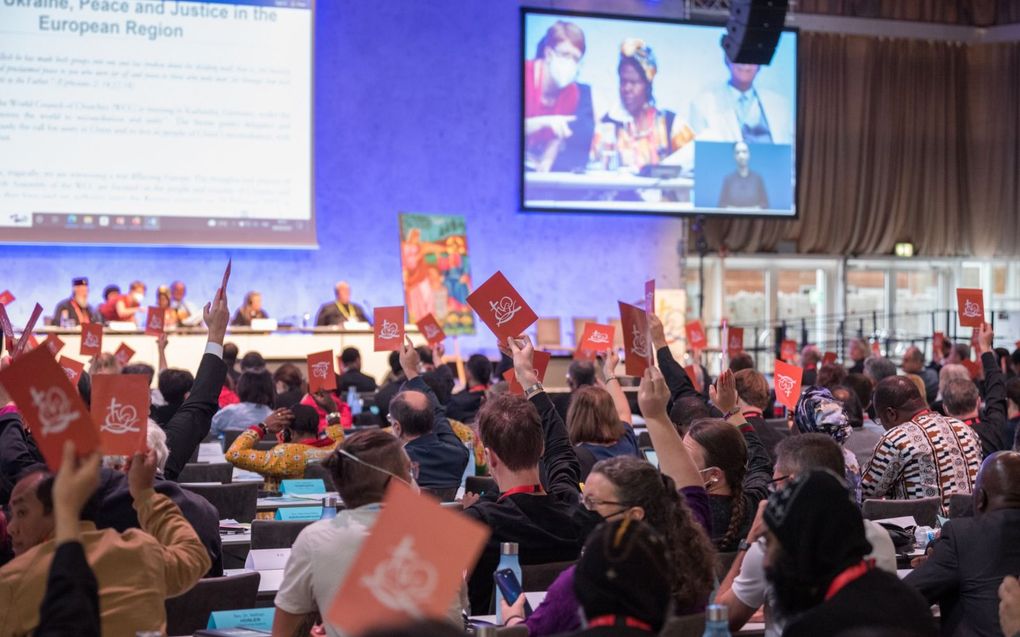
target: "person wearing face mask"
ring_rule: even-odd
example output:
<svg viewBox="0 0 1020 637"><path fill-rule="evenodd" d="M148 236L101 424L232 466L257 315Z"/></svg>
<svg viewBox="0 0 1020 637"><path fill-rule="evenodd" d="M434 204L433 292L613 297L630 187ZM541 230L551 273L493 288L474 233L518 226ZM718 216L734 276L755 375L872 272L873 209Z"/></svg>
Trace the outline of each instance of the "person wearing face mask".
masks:
<svg viewBox="0 0 1020 637"><path fill-rule="evenodd" d="M703 612L714 581L715 552L708 537L709 510L708 497L697 469L686 450L666 411L670 392L661 373L650 367L640 385L638 399L662 467L662 473L646 461L631 456L619 456L597 462L584 484L581 502L586 508L598 514L610 525L624 520L642 521L663 537L668 549L664 562L668 575L666 585L676 616ZM564 633L580 628L578 589L578 566L565 570L550 587L543 602L525 622L531 637ZM503 617L523 616L523 599L511 607L504 602Z"/></svg>
<svg viewBox="0 0 1020 637"><path fill-rule="evenodd" d="M586 48L584 32L574 23L560 20L554 23L538 43L535 59L526 61L524 71L525 163L526 169L539 172L560 171L568 172L586 167L594 128L594 118L590 86L576 82L580 64Z"/></svg>
<svg viewBox="0 0 1020 637"><path fill-rule="evenodd" d="M89 287L89 280L85 277L74 277L72 281L72 296L59 302L53 313L52 325L68 327L92 323L102 323L102 316L88 303Z"/></svg>
<svg viewBox="0 0 1020 637"><path fill-rule="evenodd" d="M734 144L733 151L736 170L725 177L721 191L718 204L718 208L765 209L769 209L769 202L764 180L760 174L750 169L750 161L751 155L749 145L741 140Z"/></svg>
<svg viewBox="0 0 1020 637"><path fill-rule="evenodd" d="M127 295L121 295L116 302L116 313L119 320L126 321L136 321L138 314L148 310L144 303L145 299L146 287L144 283L136 280L131 283L129 287L129 291Z"/></svg>
<svg viewBox="0 0 1020 637"><path fill-rule="evenodd" d="M699 141L743 142L765 144L793 144L793 115L787 99L772 91L759 88L753 85L761 67L756 64L739 64L731 62L724 56L724 61L729 74L728 82L704 91L692 102L690 110L690 123Z"/></svg>

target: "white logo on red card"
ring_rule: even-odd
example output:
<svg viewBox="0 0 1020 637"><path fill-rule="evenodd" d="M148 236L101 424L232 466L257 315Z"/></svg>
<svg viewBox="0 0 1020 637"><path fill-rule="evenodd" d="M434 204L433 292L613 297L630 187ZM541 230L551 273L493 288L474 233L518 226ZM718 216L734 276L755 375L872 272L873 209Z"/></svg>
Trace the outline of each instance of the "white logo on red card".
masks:
<svg viewBox="0 0 1020 637"><path fill-rule="evenodd" d="M157 330L161 330L163 327L163 319L158 313L154 313L151 317L148 325L150 329Z"/></svg>
<svg viewBox="0 0 1020 637"><path fill-rule="evenodd" d="M107 408L106 416L103 424L100 429L106 431L119 435L140 431L139 426L139 418L135 407L131 405L118 403L115 397L111 397L110 403Z"/></svg>
<svg viewBox="0 0 1020 637"><path fill-rule="evenodd" d="M428 340L431 340L436 337L440 334L440 329L432 324L425 324L424 329L425 335Z"/></svg>
<svg viewBox="0 0 1020 637"><path fill-rule="evenodd" d="M362 578L361 582L381 604L393 610L406 613L414 617L420 617L422 604L433 595L438 581L437 567L421 558L413 549L414 538L408 535L394 548L390 558L380 562L372 573Z"/></svg>
<svg viewBox="0 0 1020 637"><path fill-rule="evenodd" d="M388 321L384 319L379 332L379 339L394 339L399 338L400 334L398 325L394 322Z"/></svg>
<svg viewBox="0 0 1020 637"><path fill-rule="evenodd" d="M785 396L789 397L796 383L796 381L791 377L780 374L776 374L776 387L783 392Z"/></svg>
<svg viewBox="0 0 1020 637"><path fill-rule="evenodd" d="M648 349L648 340L646 335L642 329L635 322L633 329L632 352L639 357L647 357L649 352Z"/></svg>
<svg viewBox="0 0 1020 637"><path fill-rule="evenodd" d="M76 370L72 368L68 367L61 367L67 376L69 380L73 380L77 374Z"/></svg>
<svg viewBox="0 0 1020 637"><path fill-rule="evenodd" d="M62 433L71 422L79 418L81 414L71 408L71 404L67 395L59 387L52 387L46 390L39 390L34 387L29 387L32 399L38 411L38 417L42 427L42 434L46 436Z"/></svg>
<svg viewBox="0 0 1020 637"><path fill-rule="evenodd" d="M503 296L498 302L490 302L490 307L497 322L497 326L501 326L511 321L522 308L521 306L516 304L514 300L507 296Z"/></svg>
<svg viewBox="0 0 1020 637"><path fill-rule="evenodd" d="M313 377L323 379L327 378L331 366L331 362L321 361L312 365L312 373Z"/></svg>
<svg viewBox="0 0 1020 637"><path fill-rule="evenodd" d="M964 305L963 311L962 313L964 317L971 318L981 317L983 318L980 305L972 300L970 299L966 299Z"/></svg>
<svg viewBox="0 0 1020 637"><path fill-rule="evenodd" d="M610 342L609 335L606 333L596 329L592 331L591 335L589 337L589 342L596 344L609 344Z"/></svg>
<svg viewBox="0 0 1020 637"><path fill-rule="evenodd" d="M91 348L95 348L99 346L99 340L95 333L90 331L86 333L84 338L83 345L85 347ZM55 343L52 345L55 346Z"/></svg>
<svg viewBox="0 0 1020 637"><path fill-rule="evenodd" d="M731 335L729 338L729 344L728 346L730 350L734 350L742 348L742 340L739 336L735 335Z"/></svg>

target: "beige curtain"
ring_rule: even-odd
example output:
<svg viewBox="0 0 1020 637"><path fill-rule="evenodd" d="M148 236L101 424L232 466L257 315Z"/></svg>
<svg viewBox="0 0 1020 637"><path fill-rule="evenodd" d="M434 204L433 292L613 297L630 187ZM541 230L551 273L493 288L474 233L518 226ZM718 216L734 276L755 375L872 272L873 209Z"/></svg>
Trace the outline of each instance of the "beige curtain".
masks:
<svg viewBox="0 0 1020 637"><path fill-rule="evenodd" d="M802 32L798 127L799 191L797 221L711 219L705 229L711 245L739 252L772 252L781 241L793 241L800 253L849 254L890 254L896 241L913 241L920 254L938 256L1003 253L1018 254L1017 227L1018 109L1016 78L1020 78L1020 49L1015 45L986 45L970 48L953 43L871 38Z"/></svg>
<svg viewBox="0 0 1020 637"><path fill-rule="evenodd" d="M1020 8L1015 0L798 0L796 7L797 12L872 18L918 21L977 26L986 26L1016 22L1020 17Z"/></svg>

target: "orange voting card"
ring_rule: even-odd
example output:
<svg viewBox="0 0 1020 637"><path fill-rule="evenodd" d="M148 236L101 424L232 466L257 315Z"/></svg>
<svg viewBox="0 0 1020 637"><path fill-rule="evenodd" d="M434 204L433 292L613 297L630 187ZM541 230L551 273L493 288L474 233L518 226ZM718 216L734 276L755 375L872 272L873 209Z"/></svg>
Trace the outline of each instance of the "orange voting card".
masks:
<svg viewBox="0 0 1020 637"><path fill-rule="evenodd" d="M779 361L775 361L774 388L777 400L791 410L794 410L800 397L803 374L802 368Z"/></svg>
<svg viewBox="0 0 1020 637"><path fill-rule="evenodd" d="M391 480L379 516L359 551L325 616L327 622L344 634L358 635L373 627L401 624L424 618L443 619L463 583L463 574L474 567L491 532L486 526L462 514L442 507L438 502L416 493L396 480Z"/></svg>
<svg viewBox="0 0 1020 637"><path fill-rule="evenodd" d="M55 334L51 334L41 343L56 357L64 346L64 341Z"/></svg>
<svg viewBox="0 0 1020 637"><path fill-rule="evenodd" d="M434 315L430 313L417 322L416 325L419 331L426 339L430 346L445 341L446 335L444 331Z"/></svg>
<svg viewBox="0 0 1020 637"><path fill-rule="evenodd" d="M95 323L82 325L81 332L80 355L92 357L97 356L101 353L101 349L103 336L103 325Z"/></svg>
<svg viewBox="0 0 1020 637"><path fill-rule="evenodd" d="M68 357L64 356L60 356L58 363L61 368L62 368L71 384L76 387L79 379L84 370L84 364Z"/></svg>
<svg viewBox="0 0 1020 637"><path fill-rule="evenodd" d="M641 308L622 302L618 302L619 307L625 348L625 371L628 376L642 377L645 371L651 364L653 354L650 339L647 315Z"/></svg>
<svg viewBox="0 0 1020 637"><path fill-rule="evenodd" d="M11 365L0 372L0 382L16 404L25 419L38 446L51 469L57 470L60 464L65 440L74 439L78 455L85 455L96 449L99 443L97 430L89 416L88 410L64 371L46 348L37 348L12 361Z"/></svg>
<svg viewBox="0 0 1020 637"><path fill-rule="evenodd" d="M796 362L798 355L798 350L797 341L790 339L786 339L781 342L780 355L780 359L788 363Z"/></svg>
<svg viewBox="0 0 1020 637"><path fill-rule="evenodd" d="M122 343L114 353L114 357L122 367L129 363L135 352L131 347L124 343Z"/></svg>
<svg viewBox="0 0 1020 637"><path fill-rule="evenodd" d="M611 349L615 335L615 328L611 325L600 324L592 322L586 322L582 332L581 338L578 342L578 349L585 350L591 352L601 352Z"/></svg>
<svg viewBox="0 0 1020 637"><path fill-rule="evenodd" d="M708 343L703 324L700 320L694 320L686 323L685 328L688 349L699 351L705 349Z"/></svg>
<svg viewBox="0 0 1020 637"><path fill-rule="evenodd" d="M744 332L744 328L728 326L727 351L730 356L743 352Z"/></svg>
<svg viewBox="0 0 1020 637"><path fill-rule="evenodd" d="M165 308L154 306L149 306L147 313L144 334L149 335L158 336L164 333L165 329Z"/></svg>
<svg viewBox="0 0 1020 637"><path fill-rule="evenodd" d="M307 360L307 373L308 377L309 393L315 393L321 390L333 391L337 389L336 378L333 366L333 350L327 350L308 355Z"/></svg>
<svg viewBox="0 0 1020 637"><path fill-rule="evenodd" d="M105 455L117 455L130 456L137 452L144 452L147 447L146 442L148 416L150 397L147 377L136 374L99 374L92 377L91 413L94 421L99 426L100 445Z"/></svg>
<svg viewBox="0 0 1020 637"><path fill-rule="evenodd" d="M405 308L401 306L391 306L389 307L378 307L374 309L374 351L400 351L404 341L404 314Z"/></svg>
<svg viewBox="0 0 1020 637"><path fill-rule="evenodd" d="M957 293L959 322L961 326L970 327L979 327L985 322L984 313L983 291L981 289L963 288L957 288Z"/></svg>
<svg viewBox="0 0 1020 637"><path fill-rule="evenodd" d="M501 341L505 342L507 338L520 336L530 326L537 321L538 317L500 271L498 271L467 297L468 304Z"/></svg>

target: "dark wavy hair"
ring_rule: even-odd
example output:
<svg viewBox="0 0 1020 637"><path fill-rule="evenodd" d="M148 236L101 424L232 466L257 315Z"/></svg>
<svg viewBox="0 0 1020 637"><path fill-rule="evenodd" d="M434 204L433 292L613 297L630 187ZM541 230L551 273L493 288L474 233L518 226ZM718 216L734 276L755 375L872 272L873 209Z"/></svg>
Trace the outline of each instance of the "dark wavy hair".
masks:
<svg viewBox="0 0 1020 637"><path fill-rule="evenodd" d="M720 547L734 546L741 538L739 537L746 513L743 495L743 481L746 474L747 452L746 441L739 430L725 421L717 419L705 419L694 422L688 434L704 449L705 467L718 467L723 473L732 495L732 505L730 521L726 533L716 544Z"/></svg>
<svg viewBox="0 0 1020 637"><path fill-rule="evenodd" d="M661 473L652 465L638 458L629 456L618 456L597 462L591 472L601 474L615 486L618 501L643 508L645 512L644 520L663 536L670 550L672 593L678 609L705 606L713 586L715 574L715 550L705 531L695 519L672 478Z"/></svg>

